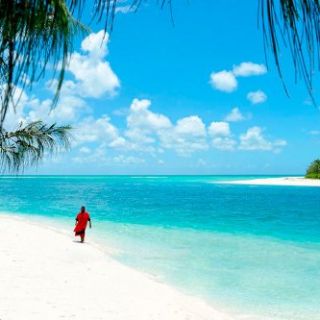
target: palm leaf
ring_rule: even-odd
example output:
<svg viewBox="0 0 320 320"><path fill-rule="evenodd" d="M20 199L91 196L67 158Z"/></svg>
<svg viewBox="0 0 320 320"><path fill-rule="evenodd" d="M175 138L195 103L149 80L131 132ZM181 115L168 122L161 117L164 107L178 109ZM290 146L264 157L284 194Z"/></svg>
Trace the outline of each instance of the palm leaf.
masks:
<svg viewBox="0 0 320 320"><path fill-rule="evenodd" d="M2 130L0 134L0 166L2 170L15 171L19 171L23 169L27 166L33 165L39 162L44 157L45 153L51 154L62 148L65 149L69 148L71 135L70 134L71 126L58 126L55 124L49 125L45 124L41 121L36 121L25 125L21 124L17 130L13 131L8 131Z"/></svg>
<svg viewBox="0 0 320 320"><path fill-rule="evenodd" d="M261 17L265 46L271 49L280 76L283 81L281 62L281 49L288 48L291 54L293 67L295 72L295 79L302 78L307 86L307 89L314 104L316 104L313 92L313 76L316 69L320 67L320 4L319 0L259 0L260 16Z"/></svg>
<svg viewBox="0 0 320 320"><path fill-rule="evenodd" d="M44 75L48 63L51 64L58 81L57 89L54 101L55 102L60 91L68 58L73 49L72 45L76 34L85 30L84 26L72 16L65 1L61 0L14 0L0 0L0 88L1 105L0 114L0 129L2 128L10 103L13 103L14 88L19 87L24 88L26 87L31 88L32 84Z"/></svg>

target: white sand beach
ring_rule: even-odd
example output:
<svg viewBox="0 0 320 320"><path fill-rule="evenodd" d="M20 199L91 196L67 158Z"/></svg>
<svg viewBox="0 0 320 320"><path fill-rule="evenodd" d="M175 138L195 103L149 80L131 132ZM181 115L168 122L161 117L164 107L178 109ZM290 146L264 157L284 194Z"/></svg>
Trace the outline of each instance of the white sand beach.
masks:
<svg viewBox="0 0 320 320"><path fill-rule="evenodd" d="M316 187L320 187L320 180L314 179L307 179L303 177L280 177L278 178L270 178L256 179L240 180L224 181L221 183L230 184L252 185L261 185L294 186Z"/></svg>
<svg viewBox="0 0 320 320"><path fill-rule="evenodd" d="M68 235L40 225L30 223L22 218L0 215L0 319L7 320L25 319L30 320L84 319L133 320L194 320L198 319L223 320L232 318L217 311L199 299L182 294L177 290L152 278L152 277L123 265L109 256L88 239L87 243L82 244L75 242L72 234Z"/></svg>

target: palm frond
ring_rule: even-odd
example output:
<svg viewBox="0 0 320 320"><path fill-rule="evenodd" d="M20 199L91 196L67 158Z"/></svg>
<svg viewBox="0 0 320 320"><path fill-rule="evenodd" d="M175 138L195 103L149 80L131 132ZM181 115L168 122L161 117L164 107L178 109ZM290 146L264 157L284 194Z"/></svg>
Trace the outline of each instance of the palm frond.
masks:
<svg viewBox="0 0 320 320"><path fill-rule="evenodd" d="M71 136L70 132L71 128L70 126L58 126L55 124L49 125L45 124L41 121L36 121L25 125L21 124L15 131L6 131L3 129L0 133L0 167L2 170L13 171L20 171L26 167L37 163L44 157L45 153L51 154L60 149L68 149L70 145L70 140Z"/></svg>
<svg viewBox="0 0 320 320"><path fill-rule="evenodd" d="M290 51L295 74L295 79L302 78L306 85L311 98L315 104L313 89L313 76L316 69L320 67L320 4L319 0L259 0L260 15L262 22L262 28L264 36L264 40L266 48L271 48L278 72L285 86L283 78L281 66L281 49L286 47Z"/></svg>
<svg viewBox="0 0 320 320"><path fill-rule="evenodd" d="M31 88L32 84L44 75L48 63L52 64L52 69L57 72L58 85L54 101L56 101L61 87L68 58L73 49L72 45L76 34L85 29L70 13L66 1L60 0L0 0L0 91L1 102L0 115L0 129L2 128L5 117L10 104L13 100L14 88L18 87L23 88L27 87Z"/></svg>

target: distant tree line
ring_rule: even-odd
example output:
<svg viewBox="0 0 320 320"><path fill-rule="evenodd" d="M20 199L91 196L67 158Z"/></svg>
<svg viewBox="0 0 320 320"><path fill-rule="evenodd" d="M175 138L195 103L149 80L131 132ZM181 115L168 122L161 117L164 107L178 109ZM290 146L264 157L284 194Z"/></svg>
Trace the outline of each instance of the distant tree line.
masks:
<svg viewBox="0 0 320 320"><path fill-rule="evenodd" d="M315 179L320 179L320 159L316 159L310 164L308 168L305 176L306 178Z"/></svg>

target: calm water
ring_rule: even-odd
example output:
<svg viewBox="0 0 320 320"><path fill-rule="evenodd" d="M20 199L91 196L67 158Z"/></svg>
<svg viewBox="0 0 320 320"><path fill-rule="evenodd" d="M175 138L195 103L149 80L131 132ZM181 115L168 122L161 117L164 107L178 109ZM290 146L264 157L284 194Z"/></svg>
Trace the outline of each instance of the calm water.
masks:
<svg viewBox="0 0 320 320"><path fill-rule="evenodd" d="M219 184L220 180L240 179L253 177L193 176L144 177L140 176L69 176L57 177L51 176L27 177L1 177L0 211L32 215L36 218L54 219L72 230L74 217L80 205L85 204L93 217L94 227L88 236L114 248L114 256L124 263L152 274L188 293L199 296L221 309L233 313L236 319L253 319L320 320L320 188L271 186L251 186Z"/></svg>

